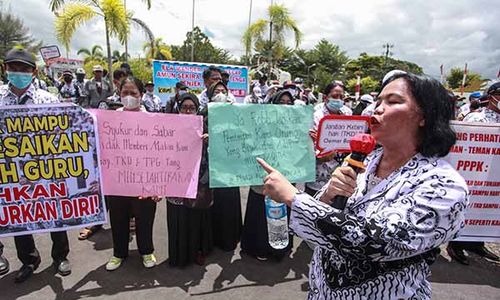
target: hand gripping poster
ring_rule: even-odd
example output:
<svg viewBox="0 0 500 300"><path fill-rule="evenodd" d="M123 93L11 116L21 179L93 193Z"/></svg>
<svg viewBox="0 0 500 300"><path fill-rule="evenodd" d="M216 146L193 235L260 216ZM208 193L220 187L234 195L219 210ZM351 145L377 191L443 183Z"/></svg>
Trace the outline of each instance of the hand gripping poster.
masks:
<svg viewBox="0 0 500 300"><path fill-rule="evenodd" d="M106 210L102 192L100 173L96 119L88 112L76 105L69 104L45 105L12 106L0 108L0 236L11 236L42 232L61 231L72 228L106 223Z"/></svg>

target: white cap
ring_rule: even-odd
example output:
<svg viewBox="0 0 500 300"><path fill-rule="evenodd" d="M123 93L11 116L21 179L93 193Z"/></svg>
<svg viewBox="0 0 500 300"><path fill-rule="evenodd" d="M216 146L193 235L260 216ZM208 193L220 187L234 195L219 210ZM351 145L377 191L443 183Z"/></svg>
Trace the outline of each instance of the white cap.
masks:
<svg viewBox="0 0 500 300"><path fill-rule="evenodd" d="M407 72L400 70L393 70L391 71L390 71L384 76L382 81L382 85L385 84L386 81L392 77L396 75L402 74L406 74Z"/></svg>
<svg viewBox="0 0 500 300"><path fill-rule="evenodd" d="M94 73L96 71L103 71L103 67L100 65L94 65L93 68Z"/></svg>
<svg viewBox="0 0 500 300"><path fill-rule="evenodd" d="M77 68L76 72L74 73L77 74L81 74L85 75L86 74L84 69L82 68Z"/></svg>
<svg viewBox="0 0 500 300"><path fill-rule="evenodd" d="M374 98L370 95L369 94L365 94L360 97L360 100L366 102L370 104L374 102Z"/></svg>

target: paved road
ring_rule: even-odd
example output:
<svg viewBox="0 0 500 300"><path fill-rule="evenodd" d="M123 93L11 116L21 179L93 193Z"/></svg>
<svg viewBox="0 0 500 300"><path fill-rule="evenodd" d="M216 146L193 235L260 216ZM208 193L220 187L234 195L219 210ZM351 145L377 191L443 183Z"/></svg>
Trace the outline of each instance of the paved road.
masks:
<svg viewBox="0 0 500 300"><path fill-rule="evenodd" d="M88 241L77 241L77 230L69 231L71 251L69 258L72 262L73 272L69 277L57 276L51 266L50 251L51 242L48 234L36 235L36 242L42 256L42 263L34 276L22 284L14 284L14 271L21 267L16 257L13 238L2 239L6 247L5 252L11 263L11 272L0 279L0 299L56 299L73 300L82 298L95 299L217 299L261 299L306 299L308 265L312 251L297 237L294 241L294 250L290 257L279 263L257 261L240 253L239 249L229 253L217 250L208 258L207 265L203 267L194 265L183 269L175 269L168 266L167 260L166 206L163 201L158 206L154 231L155 251L160 264L152 269L144 269L134 239L131 244L132 254L121 268L111 273L105 270L104 265L112 253L111 233L108 226ZM444 253L432 267L432 280L434 299L496 299L500 299L500 264L495 264L472 255L470 266L466 267L450 261ZM500 248L497 243L488 245L500 254ZM242 189L242 203L246 202L247 189Z"/></svg>

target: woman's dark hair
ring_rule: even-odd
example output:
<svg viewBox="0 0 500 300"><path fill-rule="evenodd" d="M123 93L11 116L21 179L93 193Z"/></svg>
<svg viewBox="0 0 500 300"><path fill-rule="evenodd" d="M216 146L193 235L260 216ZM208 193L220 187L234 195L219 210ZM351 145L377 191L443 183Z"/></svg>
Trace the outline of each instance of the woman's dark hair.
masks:
<svg viewBox="0 0 500 300"><path fill-rule="evenodd" d="M144 87L143 82L139 79L135 77L132 76L128 76L121 80L120 85L120 92L125 83L129 82L135 84L141 94L144 93Z"/></svg>
<svg viewBox="0 0 500 300"><path fill-rule="evenodd" d="M227 93L228 89L226 85L221 81L218 81L210 86L207 91L207 96L210 102L211 99L214 94L215 88L220 85L222 85L225 89Z"/></svg>
<svg viewBox="0 0 500 300"><path fill-rule="evenodd" d="M282 90L275 93L271 98L269 102L269 103L274 104L281 104L280 101L283 95L288 95L290 98L292 102L292 106L293 104L294 98L290 92L286 90Z"/></svg>
<svg viewBox="0 0 500 300"><path fill-rule="evenodd" d="M345 92L345 86L338 82L331 82L333 83L328 84L323 91L324 96L325 95L328 95L331 91L332 90L337 87L341 87Z"/></svg>
<svg viewBox="0 0 500 300"><path fill-rule="evenodd" d="M422 113L425 124L420 130L420 144L418 150L423 156L428 157L436 156L443 157L447 155L450 149L456 142L456 135L450 126L450 120L452 120L454 115L454 110L450 96L446 89L435 79L425 76L421 76L409 73L397 74L385 81L381 88L382 91L390 82L399 79L403 79L407 84L409 89Z"/></svg>
<svg viewBox="0 0 500 300"><path fill-rule="evenodd" d="M196 107L196 111L198 111L200 106L199 100L197 96L194 94L190 93L186 93L182 95L181 95L178 100L178 114L179 112L183 102L187 100L189 100L193 101L193 102Z"/></svg>

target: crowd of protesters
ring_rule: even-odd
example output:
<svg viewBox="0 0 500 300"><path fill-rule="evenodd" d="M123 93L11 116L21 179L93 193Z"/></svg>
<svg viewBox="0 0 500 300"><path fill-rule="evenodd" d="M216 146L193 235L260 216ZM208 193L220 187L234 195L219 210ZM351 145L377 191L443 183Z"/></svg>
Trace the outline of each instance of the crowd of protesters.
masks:
<svg viewBox="0 0 500 300"><path fill-rule="evenodd" d="M37 70L34 58L24 50L15 49L10 51L4 59L7 83L0 87L0 105L13 105L70 102L84 107L143 113L200 114L204 117L203 147L199 177L197 200L166 197L169 259L170 266L181 267L194 263L202 265L215 246L225 251L233 251L241 241L241 251L259 260L280 260L290 252L292 245L278 251L268 245L263 186L252 186L249 191L245 216L242 215L240 187L211 189L208 185L208 102L236 102L225 80L223 71L216 67L208 67L203 73L205 88L198 96L192 93L187 85L179 80L175 87L175 94L163 104L154 92L154 82L143 82L134 77L128 65L124 64L112 73L113 80L111 84L103 67L99 65L94 66L91 79L86 79L85 71L80 67L74 74L69 70L64 71L59 78L52 83L57 89L57 95L46 92L47 84L37 77ZM320 120L327 115L376 115L382 101L375 92L362 95L357 99L349 95L342 81L333 81L319 93L305 86L301 78L290 81L281 82L270 80L264 75L250 84L248 93L243 102L247 104L306 105L314 106L314 125L309 134L313 140L317 138L317 128ZM135 231L144 267L150 268L156 265L153 241L153 228L157 203L163 199L159 197L146 198L106 196L110 216L113 244L113 255L106 264L106 270L113 271L120 267L127 257L130 234ZM500 83L495 83L482 93L472 93L467 104L452 93L445 98L456 111L449 118L472 122L500 123ZM316 160L316 181L305 183L305 193L312 197L322 193L331 180L332 175L342 164L346 155L335 154ZM16 275L15 282L22 282L29 278L40 264L40 256L31 235L15 236L15 243L18 255L23 265ZM53 243L52 252L55 269L64 277L72 272L67 256L70 250L66 231L51 233ZM463 264L469 264L465 251L470 251L495 261L499 261L499 257L478 242L449 242L447 250L452 258ZM401 70L388 73L382 82L383 87L396 78L402 78L408 81L419 81ZM85 240L100 230L102 226L83 228L79 234L79 240ZM0 243L0 275L9 272L9 262L3 255L3 244Z"/></svg>

